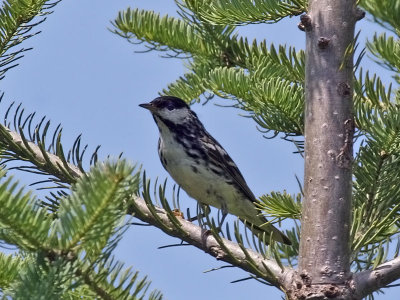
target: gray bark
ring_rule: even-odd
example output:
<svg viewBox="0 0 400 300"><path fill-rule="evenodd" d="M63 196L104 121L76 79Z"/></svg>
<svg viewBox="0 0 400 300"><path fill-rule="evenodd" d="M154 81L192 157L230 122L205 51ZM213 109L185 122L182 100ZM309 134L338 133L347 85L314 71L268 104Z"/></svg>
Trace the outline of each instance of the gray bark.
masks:
<svg viewBox="0 0 400 300"><path fill-rule="evenodd" d="M355 24L358 18L358 11L353 0L309 0L309 13L301 19L306 33L306 73L305 146L305 199L303 207L300 249L299 254L299 274L304 292L305 299L323 299L324 295L334 299L345 299L343 293L337 291L337 287L345 286L350 276L350 247L349 234L351 223L351 205L353 142L354 125L352 109L353 83L353 54L345 55L346 50L353 41Z"/></svg>
<svg viewBox="0 0 400 300"><path fill-rule="evenodd" d="M361 299L365 297L375 291L381 288L386 286L396 280L400 278L400 256L387 262L383 263L372 270L368 270L355 274L354 275L351 284L355 292L356 299Z"/></svg>

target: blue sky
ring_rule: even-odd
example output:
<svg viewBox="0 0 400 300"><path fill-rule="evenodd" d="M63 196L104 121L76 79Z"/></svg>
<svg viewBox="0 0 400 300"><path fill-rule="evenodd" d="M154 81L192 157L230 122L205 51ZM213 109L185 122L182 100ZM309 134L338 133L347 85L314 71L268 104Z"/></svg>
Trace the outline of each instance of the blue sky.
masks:
<svg viewBox="0 0 400 300"><path fill-rule="evenodd" d="M22 102L27 112L35 111L41 116L46 114L55 124L62 123L64 148L68 148L79 133L83 133L83 141L89 144L89 150L101 144L100 159L109 155L116 157L123 151L125 158L142 164L149 177L162 179L169 177L162 167L157 154L158 131L149 113L137 106L141 103L151 101L168 84L184 73L184 67L181 60L161 58L159 53L134 53L144 47L131 45L125 40L111 33L108 29L119 11L129 6L155 10L163 14L176 15L174 1L146 0L129 1L125 0L99 1L80 0L78 5L76 1L64 1L55 7L55 12L40 26L41 34L25 42L24 47L34 47L20 62L20 66L8 72L1 83L1 90L5 92L6 103L13 101ZM280 299L281 292L252 280L234 284L229 282L248 276L244 271L231 268L204 274L203 271L220 266L224 264L192 247L178 247L158 250L157 247L178 242L178 240L166 236L157 229L145 227L133 227L126 234L116 251L117 257L153 280L152 287L160 289L167 299ZM296 150L293 145L278 138L271 140L264 139L251 119L241 117L238 110L216 106L212 103L230 104L218 99L206 105L196 104L192 107L211 134L221 143L238 165L253 192L257 195L275 191L299 192L295 176L303 177L303 162L300 156L291 153ZM254 25L240 28L241 34L260 40L265 38L268 43L292 45L299 49L304 47L304 33L297 29L298 17L282 21L276 25ZM364 20L357 25L364 29L361 41L367 33L370 37L376 28ZM183 195L181 201L193 207L194 201ZM389 294L376 299L391 299ZM373 64L367 62L367 67L375 68ZM2 104L1 109L5 109L7 104Z"/></svg>

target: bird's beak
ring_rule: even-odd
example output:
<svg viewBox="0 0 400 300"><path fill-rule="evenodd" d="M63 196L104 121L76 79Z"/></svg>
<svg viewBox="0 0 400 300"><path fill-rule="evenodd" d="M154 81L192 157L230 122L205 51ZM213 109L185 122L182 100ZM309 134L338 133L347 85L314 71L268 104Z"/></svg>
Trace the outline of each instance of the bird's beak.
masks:
<svg viewBox="0 0 400 300"><path fill-rule="evenodd" d="M140 107L150 110L152 112L156 111L155 110L155 107L150 103L142 103L144 104L139 104Z"/></svg>

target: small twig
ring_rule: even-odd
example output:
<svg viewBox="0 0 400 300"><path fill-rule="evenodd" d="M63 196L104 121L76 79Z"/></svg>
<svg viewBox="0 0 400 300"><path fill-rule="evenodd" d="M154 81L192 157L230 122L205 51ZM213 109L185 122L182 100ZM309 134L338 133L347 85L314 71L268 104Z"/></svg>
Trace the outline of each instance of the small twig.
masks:
<svg viewBox="0 0 400 300"><path fill-rule="evenodd" d="M141 226L151 226L153 225L145 223L131 222L130 225Z"/></svg>
<svg viewBox="0 0 400 300"><path fill-rule="evenodd" d="M207 270L203 271L203 273L207 273L219 270L226 268L233 268L236 266L230 265L225 265L223 266L219 266L221 267L214 268Z"/></svg>
<svg viewBox="0 0 400 300"><path fill-rule="evenodd" d="M184 242L177 244L166 245L164 246L160 246L156 249L162 249L174 247L185 246L190 246L190 244L186 243L182 243Z"/></svg>

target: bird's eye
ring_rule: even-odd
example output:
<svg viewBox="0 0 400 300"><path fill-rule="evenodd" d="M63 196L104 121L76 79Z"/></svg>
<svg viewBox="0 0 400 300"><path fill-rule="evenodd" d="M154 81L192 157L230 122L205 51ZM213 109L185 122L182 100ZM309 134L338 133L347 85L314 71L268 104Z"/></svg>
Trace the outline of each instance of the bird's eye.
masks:
<svg viewBox="0 0 400 300"><path fill-rule="evenodd" d="M168 104L167 109L170 111L174 110L174 106L170 105L169 106Z"/></svg>

